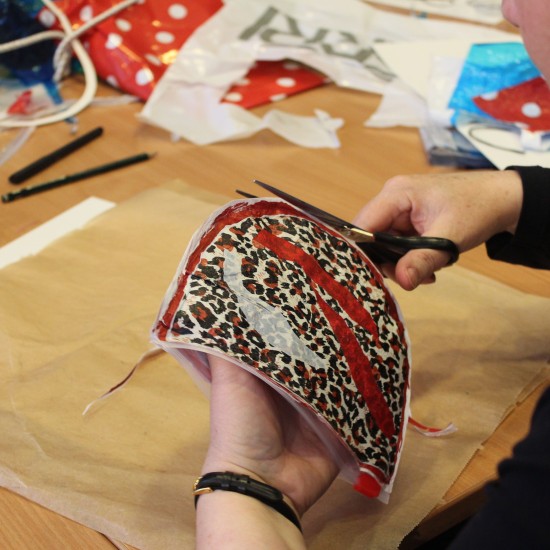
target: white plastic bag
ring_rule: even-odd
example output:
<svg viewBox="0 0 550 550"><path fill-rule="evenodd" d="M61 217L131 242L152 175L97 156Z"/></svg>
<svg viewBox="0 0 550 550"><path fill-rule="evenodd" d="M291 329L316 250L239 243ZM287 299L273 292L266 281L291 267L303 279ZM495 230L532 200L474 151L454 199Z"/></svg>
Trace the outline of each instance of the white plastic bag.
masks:
<svg viewBox="0 0 550 550"><path fill-rule="evenodd" d="M372 47L378 41L434 39L472 35L472 25L415 18L378 10L355 0L226 0L224 7L196 30L183 46L171 67L166 71L141 113L142 120L158 126L198 144L207 144L223 140L242 138L266 128L274 130L269 119L258 117L238 106L222 103L222 98L231 85L244 77L256 61L291 59L301 62L325 74L338 85L368 92L382 93L395 76ZM300 139L300 145L318 147L320 142L335 143L334 136L328 126L313 126L316 131L310 134L304 129L311 141ZM317 132L330 132L321 138ZM283 137L288 137L288 132L282 132Z"/></svg>

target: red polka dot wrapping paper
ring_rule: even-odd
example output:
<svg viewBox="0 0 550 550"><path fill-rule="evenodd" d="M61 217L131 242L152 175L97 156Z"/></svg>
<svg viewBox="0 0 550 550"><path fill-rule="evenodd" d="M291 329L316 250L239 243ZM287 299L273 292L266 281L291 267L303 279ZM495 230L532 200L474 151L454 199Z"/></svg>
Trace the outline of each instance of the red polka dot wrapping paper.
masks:
<svg viewBox="0 0 550 550"><path fill-rule="evenodd" d="M492 94L486 94L473 98L474 103L483 111L494 118L501 121L520 124L530 131L550 131L550 89L546 81L541 76L511 87L505 88Z"/></svg>
<svg viewBox="0 0 550 550"><path fill-rule="evenodd" d="M329 81L327 77L295 61L285 60L283 61L257 61L244 79L234 85L225 96L224 101L228 103L233 103L245 108L249 108L270 102L279 101L291 95L320 86Z"/></svg>
<svg viewBox="0 0 550 550"><path fill-rule="evenodd" d="M194 31L222 7L222 0L156 0L155 2L139 3L128 8L100 23L80 38L89 53L99 77L113 86L146 101L167 68L174 60L180 48ZM226 95L226 101L246 108L250 108L319 86L327 81L324 76L298 63L285 61L257 62L244 80L232 87ZM68 17L73 27L77 28L118 2L112 0L59 0L56 4ZM58 27L55 18L46 8L37 16L46 27Z"/></svg>

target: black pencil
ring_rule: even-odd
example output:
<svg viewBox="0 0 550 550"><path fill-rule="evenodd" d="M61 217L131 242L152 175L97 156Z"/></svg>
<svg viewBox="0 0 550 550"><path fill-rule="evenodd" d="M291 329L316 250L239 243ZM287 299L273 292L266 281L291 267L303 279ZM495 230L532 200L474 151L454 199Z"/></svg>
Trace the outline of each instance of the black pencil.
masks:
<svg viewBox="0 0 550 550"><path fill-rule="evenodd" d="M106 164L90 168L80 172L64 176L60 178L32 186L27 187L2 195L2 202L6 203L52 189L84 179L89 178L107 172L122 168L126 166L147 160L153 157L156 154L144 153L125 158Z"/></svg>
<svg viewBox="0 0 550 550"><path fill-rule="evenodd" d="M9 176L10 183L15 184L21 183L36 174L57 162L71 153L77 150L103 134L103 128L98 127L77 138L63 146L40 158Z"/></svg>

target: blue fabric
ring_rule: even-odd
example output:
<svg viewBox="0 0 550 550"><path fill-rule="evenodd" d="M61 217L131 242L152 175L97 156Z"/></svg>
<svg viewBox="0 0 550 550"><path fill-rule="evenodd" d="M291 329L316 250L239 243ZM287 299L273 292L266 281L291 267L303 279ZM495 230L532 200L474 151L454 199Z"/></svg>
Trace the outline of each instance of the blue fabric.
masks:
<svg viewBox="0 0 550 550"><path fill-rule="evenodd" d="M53 73L52 61L55 48L55 42L51 40L9 52L0 55L0 65L6 69L9 76L16 78L24 84L29 85L42 82L50 83ZM0 42L5 43L46 30L31 12L36 9L35 2L19 0L0 0Z"/></svg>

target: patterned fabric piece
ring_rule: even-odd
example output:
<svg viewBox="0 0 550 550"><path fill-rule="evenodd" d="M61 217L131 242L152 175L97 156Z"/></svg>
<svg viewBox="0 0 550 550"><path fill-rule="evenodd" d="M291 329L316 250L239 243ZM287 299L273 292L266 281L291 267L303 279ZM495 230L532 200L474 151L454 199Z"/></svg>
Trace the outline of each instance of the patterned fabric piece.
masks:
<svg viewBox="0 0 550 550"><path fill-rule="evenodd" d="M217 353L258 374L296 404L334 436L324 440L336 454L345 455L346 468L354 472L351 480L357 490L369 496L378 496L391 490L408 416L410 362L406 331L396 303L378 271L362 252L339 235L281 200L251 199L231 202L207 222L195 238L166 297L153 332L153 340L183 362L190 359L192 368L205 369L205 358L197 358L197 353Z"/></svg>

